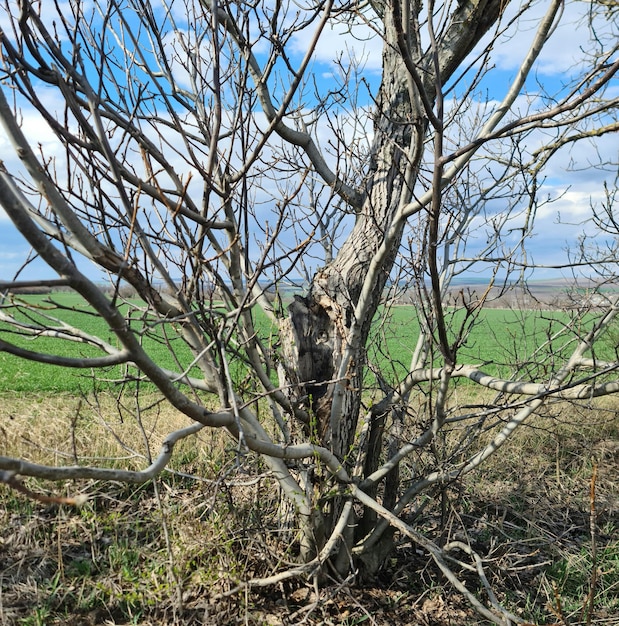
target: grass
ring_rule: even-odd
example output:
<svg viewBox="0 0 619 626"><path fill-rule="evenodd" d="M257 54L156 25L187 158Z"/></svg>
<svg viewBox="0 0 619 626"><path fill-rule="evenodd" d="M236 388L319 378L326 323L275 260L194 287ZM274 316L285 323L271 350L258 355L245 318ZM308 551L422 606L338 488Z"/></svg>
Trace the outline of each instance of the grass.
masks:
<svg viewBox="0 0 619 626"><path fill-rule="evenodd" d="M555 588L559 597L563 599L562 608L567 614L575 616L582 611L583 601L589 592L591 581L591 573L594 566L590 544L586 544L577 552L568 552L551 566L546 574L551 587ZM596 602L619 615L619 544L614 543L604 547L596 556L595 565L598 571L598 578L596 582ZM616 535L618 530L611 523L607 526L605 534Z"/></svg>
<svg viewBox="0 0 619 626"><path fill-rule="evenodd" d="M482 624L415 545L402 543L381 575L358 586L332 584L321 590L318 604L311 582L293 582L263 591L222 596L247 577L267 575L293 559L294 529L283 530L278 521L278 493L275 482L252 457L237 456L235 444L218 431L205 431L192 441L180 445L171 467L157 482L139 486L104 485L92 481L58 485L27 480L28 487L42 493L86 493L91 497L81 509L42 505L0 486L0 624L88 625L93 624L295 624L361 623L376 624ZM439 496L416 523L419 530L438 541L466 536L485 560L488 576L500 599L525 618L539 625L561 623L556 616L555 588L567 621L577 625L588 590L592 564L589 525L589 486L594 458L598 462L597 505L598 580L593 616L603 625L619 614L617 569L619 492L619 424L612 404L594 407L552 406L553 413L538 417L517 435L515 442L481 471L445 488L443 506ZM149 454L155 453L167 431L183 426L185 417L145 398L141 425L116 406L115 396L102 394L96 399L61 395L28 397L5 394L0 409L2 454L18 454L41 462L72 463L74 453L80 461L142 468Z"/></svg>
<svg viewBox="0 0 619 626"><path fill-rule="evenodd" d="M470 325L462 311L448 310L452 342L457 334L462 336L459 361L480 364L491 374L509 376L516 368L524 378L543 360L539 346L545 344L547 339L572 322L568 313L557 311L521 311L509 309L482 309L474 325ZM20 392L35 393L44 391L77 393L94 387L109 388L121 380L126 380L126 372L119 366L94 371L61 368L41 363L24 360L0 351L0 392ZM382 370L392 383L408 371L419 333L418 313L413 306L396 306L387 313L379 313L368 349L368 360ZM40 322L48 315L57 315L60 320L85 332L97 336L113 345L117 342L100 317L95 315L79 296L69 293L58 293L51 296L23 296L23 301L36 308L34 314L28 313L31 321ZM69 341L48 337L24 337L10 332L6 323L0 323L0 338L31 350L75 357L95 356L98 350L83 342ZM143 336L143 344L153 360L163 367L175 370L186 367L192 360L189 350L181 340L163 336L161 330ZM546 349L556 352L569 346L574 337L583 333L583 328L577 328L572 332L552 341ZM266 318L257 311L255 318L258 331L268 346L273 328ZM26 319L26 311L18 308L15 313L17 318ZM241 364L236 360L232 365L240 369L237 373L242 377ZM442 362L437 354L435 363ZM142 324L136 317L135 325Z"/></svg>
<svg viewBox="0 0 619 626"><path fill-rule="evenodd" d="M111 387L119 381L127 378L124 366L118 366L100 369L95 372L89 370L62 368L34 361L27 361L5 352L0 352L0 391L23 392L38 392L45 391L78 393L95 385L101 388ZM19 320L41 325L46 324L62 329L62 323L98 338L118 348L118 342L101 317L94 314L92 309L78 294L61 292L45 296L24 296L20 299L28 306L7 309ZM0 323L0 338L29 350L75 358L99 356L103 353L77 336L72 340L45 336L30 336L14 334L7 323ZM179 370L179 361L184 369L192 360L189 349L172 331L172 337L166 337L159 326L140 336L142 345L154 361L164 368ZM129 305L122 305L131 325L139 332L148 321L143 319L139 301L135 301L129 314Z"/></svg>
<svg viewBox="0 0 619 626"><path fill-rule="evenodd" d="M464 515L471 527L477 526L475 533L487 533L482 542L496 542L495 558L502 560L510 551L519 554L517 568L502 568L507 578L512 580L511 596L515 605L527 611L529 620L537 624L585 624L584 609L592 580L594 541L597 549L595 564L597 575L594 597L593 623L615 624L619 615L619 527L619 423L614 399L608 398L596 406L556 404L520 431L514 445L466 484L462 495L470 504ZM595 506L597 510L594 538L590 529L591 515L590 487L595 465L597 472Z"/></svg>
<svg viewBox="0 0 619 626"><path fill-rule="evenodd" d="M278 486L257 459L239 454L236 443L219 431L205 430L192 440L179 443L170 468L156 482L136 487L85 482L57 485L29 480L25 482L33 491L62 495L89 494L89 501L80 509L45 505L25 499L0 484L0 624L85 626L97 624L297 624L359 623L383 626L390 624L482 624L421 551L409 543L401 543L381 575L357 585L331 584L317 592L310 581L294 581L262 591L225 595L246 578L268 575L294 561L295 529L281 526ZM418 529L437 542L466 537L484 559L491 583L500 600L525 619L538 624L580 624L594 566L589 519L589 488L593 465L597 461L597 579L593 617L600 624L612 624L619 612L619 517L619 425L614 398L578 405L552 404L517 433L514 440L479 471L442 488L415 523ZM158 451L166 434L187 424L186 418L146 392L139 401L101 383L92 393L92 379L49 367L37 372L32 363L0 361L4 380L0 400L0 453L56 465L91 464L141 470ZM542 312L537 316L515 311L486 310L466 338L460 355L474 363L489 355L499 369L518 354L528 352L570 320L564 313ZM377 323L370 360L394 363L394 378L406 370L418 334L417 322L411 307L394 307L383 325ZM79 302L66 300L66 315L100 333L100 321L79 310ZM434 450L402 464L402 471L423 471L423 464L436 462ZM475 403L470 390L457 387L458 401ZM450 434L436 443L449 458ZM514 361L525 375L536 361ZM460 573L470 586L479 584L476 576ZM71 344L72 354L80 354L84 346ZM268 334L268 324L262 320L261 333ZM153 341L153 352L166 346ZM456 327L464 321L453 312ZM21 380L21 386L12 387L10 381ZM154 352L164 361L171 356Z"/></svg>
<svg viewBox="0 0 619 626"><path fill-rule="evenodd" d="M540 351L539 347L548 343L548 339L571 324L571 315L561 311L523 311L512 309L481 309L473 325L468 321L463 310L448 310L447 322L450 328L449 339L453 344L460 335L458 353L460 361L481 365L490 373L507 377L518 369L525 375L526 370L542 360L541 355L544 350L557 353L566 348L573 342L573 334L567 334L556 339ZM370 347L370 357L384 370L386 363L391 364L394 379L407 373L415 349L419 331L419 325L415 309L411 306L397 306L391 310L388 317L377 322L376 336ZM437 354L436 362L443 362ZM537 352L536 358L531 358Z"/></svg>

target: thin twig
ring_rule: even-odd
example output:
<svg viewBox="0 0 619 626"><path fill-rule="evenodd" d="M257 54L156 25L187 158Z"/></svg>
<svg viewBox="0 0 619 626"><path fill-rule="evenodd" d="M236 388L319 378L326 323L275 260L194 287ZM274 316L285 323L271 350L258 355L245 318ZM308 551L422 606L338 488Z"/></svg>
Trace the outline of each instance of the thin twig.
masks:
<svg viewBox="0 0 619 626"><path fill-rule="evenodd" d="M590 485L590 526L591 548L591 570L588 596L584 602L581 617L581 621L585 620L585 613L587 626L591 626L592 615L594 607L596 586L597 582L597 526L596 495L597 463L594 460Z"/></svg>

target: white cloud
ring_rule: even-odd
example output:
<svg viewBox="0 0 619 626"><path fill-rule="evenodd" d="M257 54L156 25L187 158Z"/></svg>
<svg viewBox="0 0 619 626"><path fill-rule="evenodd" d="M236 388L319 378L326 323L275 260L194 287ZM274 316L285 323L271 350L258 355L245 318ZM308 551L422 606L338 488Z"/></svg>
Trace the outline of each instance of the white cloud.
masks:
<svg viewBox="0 0 619 626"><path fill-rule="evenodd" d="M39 145L48 156L60 156L61 145L56 136L41 114L36 111L21 97L17 97L16 104L19 111L17 120L21 127L22 131L35 150ZM55 88L50 88L43 85L37 85L36 94L46 111L53 117L59 120L63 119L63 101ZM0 146L5 164L18 160L9 140L4 133L0 133ZM4 86L4 94L10 98L7 88Z"/></svg>
<svg viewBox="0 0 619 626"><path fill-rule="evenodd" d="M534 70L539 77L562 76L583 62L583 51L589 51L595 39L613 42L617 35L617 25L601 11L596 15L591 15L591 4L578 0L568 0L562 12L560 21L540 54ZM358 61L368 73L379 72L382 66L382 42L379 25L372 26L369 13L361 20L357 19L351 24L333 21L327 24L314 55L315 61L333 67L340 58L344 66ZM531 7L494 43L491 62L495 68L507 72L513 72L518 69L535 35L537 27L548 7L547 2L533 2ZM307 50L314 33L314 28L308 28L295 34L293 41L293 50L301 56ZM520 3L509 3L502 23L507 24L521 7ZM487 45L494 35L492 30L476 49L474 56ZM595 34L594 38L588 24L588 17L592 17ZM427 35L422 38L427 42Z"/></svg>
<svg viewBox="0 0 619 626"><path fill-rule="evenodd" d="M382 39L378 36L374 27L366 21L357 21L349 24L332 20L325 26L314 54L314 59L333 68L339 64L345 69L352 65L357 65L366 72L379 72L382 66ZM292 50L300 55L304 55L308 49L314 34L314 28L308 28L295 34L292 41Z"/></svg>
<svg viewBox="0 0 619 626"><path fill-rule="evenodd" d="M587 22L588 16L592 17L596 37L600 40L616 41L617 26L601 10L597 15L592 14L590 3L579 0L567 0L560 16L560 21L542 50L535 67L538 74L544 76L560 76L569 72L584 61L583 51L589 51L594 41ZM492 57L493 63L497 68L507 71L514 71L518 69L535 35L537 27L549 7L546 2L538 2L533 4L509 31L495 44ZM504 19L505 24L520 8L520 3L509 3Z"/></svg>
<svg viewBox="0 0 619 626"><path fill-rule="evenodd" d="M577 150L563 149L550 163L547 169L548 181L542 189L540 195L547 194L556 201L542 206L538 213L537 236L531 242L531 249L537 256L564 258L563 244L582 233L581 222L590 215L590 203L601 200L602 180L607 175L591 168L600 154L617 157L616 138L610 136L579 145ZM317 63L331 66L338 57L344 65L357 59L363 61L368 72L375 72L380 69L382 58L382 41L366 23L351 27L334 23L328 25L315 54ZM565 10L574 12L568 26L554 33L548 52L543 54L540 63L540 72L553 72L561 68L569 68L582 41L588 38L588 32L574 34L570 30L586 8L579 7L576 13L572 2ZM34 147L40 144L46 155L56 157L60 166L64 161L64 151L51 130L40 116L27 107L22 108L24 131ZM517 35L504 41L496 50L498 68L512 70L518 66L526 48L527 37L531 37L542 9L540 5L528 30L520 30ZM186 176L190 167L185 159L187 154L180 135L169 130L164 130L166 156L178 173ZM275 178L270 180L263 178L263 187L256 192L258 200L265 204L255 210L266 220L273 214L271 201L280 193ZM356 127L343 109L340 120L344 125L344 133L348 141L361 132L371 141L371 125L365 110ZM0 132L0 151L9 170L19 171L19 162L6 138ZM42 89L38 95L45 99L47 111L62 113L62 103L56 92L50 89ZM334 134L323 119L318 126L317 133L323 148L333 142ZM294 49L300 56L306 50L312 29L299 33L294 38ZM175 77L187 86L189 77L178 62L174 67ZM544 138L538 135L530 138L528 145L529 152L543 144ZM197 198L201 197L200 180L196 177L188 191ZM256 124L266 127L263 115L256 113L254 117ZM139 172L141 165L138 154L129 152L130 158L135 158L135 167ZM7 267L7 259L0 256L0 273ZM265 152L264 160L269 161L271 145ZM570 45L565 45L566 33L571 34ZM529 103L523 99L518 102L524 109ZM325 67L317 67L316 71L323 74ZM226 150L229 145L222 141L221 148ZM0 212L0 219L6 220L6 216ZM483 238L481 226L478 234ZM335 167L331 157L328 162ZM559 214L562 223L557 222Z"/></svg>
<svg viewBox="0 0 619 626"><path fill-rule="evenodd" d="M17 104L19 111L17 118L23 133L38 158L42 153L47 161L53 160L59 173L64 173L66 160L64 149L49 125L41 115L21 98L17 97ZM12 144L0 124L0 155L2 155L2 162L7 171L13 175L25 175L25 170ZM53 116L60 116L62 111L60 97L51 89L40 85L37 90L37 95L43 103L47 111ZM9 223L9 218L0 206L0 221ZM5 95L9 95L5 86L4 89Z"/></svg>
<svg viewBox="0 0 619 626"><path fill-rule="evenodd" d="M49 2L31 3L36 5L30 9L36 11L44 26L62 41L67 41L67 36L63 28L58 27L59 21L59 14L67 18L73 14L72 7L74 3L67 1L59 1L57 2ZM0 9L0 28L4 36L8 38L11 42L15 41L13 30L13 24L16 23L21 11L18 2L5 2ZM85 16L91 10L93 5L90 1L80 2L80 10Z"/></svg>

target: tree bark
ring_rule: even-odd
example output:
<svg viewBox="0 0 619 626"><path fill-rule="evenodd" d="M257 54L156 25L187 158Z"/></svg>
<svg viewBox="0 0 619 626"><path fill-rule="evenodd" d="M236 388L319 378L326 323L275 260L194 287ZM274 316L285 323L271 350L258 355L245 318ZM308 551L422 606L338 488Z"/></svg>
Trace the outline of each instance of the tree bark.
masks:
<svg viewBox="0 0 619 626"><path fill-rule="evenodd" d="M352 450L359 419L366 346L371 327L402 238L404 220L397 221L398 210L411 199L422 156L424 140L431 120L438 133L441 120L434 117L431 110L443 84L499 16L504 4L496 0L474 0L458 4L440 42L426 57L422 55L413 3L400 5L396 2L381 14L384 23L383 80L377 96L373 144L365 185L364 201L350 234L332 262L317 272L306 297L297 297L289 308L289 319L283 322L283 335L288 338L288 379L297 389L296 394L310 409L312 434L319 443L329 448L349 470L352 463ZM359 300L370 264L384 242L388 248L361 306ZM321 505L325 520L326 536L337 520L344 502L338 497L328 499L326 506ZM379 462L383 429L382 420L375 420L373 437L377 452L365 464L365 472L371 473ZM350 562L349 551L353 537L352 529L344 539L344 548L335 564L342 573ZM320 494L331 488L326 482L317 487ZM353 527L355 520L350 520L349 529Z"/></svg>
<svg viewBox="0 0 619 626"><path fill-rule="evenodd" d="M296 365L288 373L298 387L297 396L305 399L311 413L312 434L319 443L327 447L349 468L352 464L351 453L359 418L365 350L371 325L392 267L401 238L403 223L399 229L361 310L357 308L362 288L370 263L381 245L399 206L410 198L412 190L406 186L408 169L418 166L410 160L421 156L415 145L411 156L411 146L424 123L422 111L411 102L405 66L398 54L393 54L397 32L391 19L385 33L384 72L385 78L379 92L374 128L375 136L369 169L365 183L365 198L351 233L332 262L317 272L306 297L296 297L289 309L290 318L285 323L287 336L291 337L287 361ZM337 521L343 506L343 499L332 496L322 508L327 533ZM337 568L342 571L349 567L348 551L352 542L352 529L339 558ZM323 482L319 486L319 491L333 487ZM342 366L345 352L351 358ZM350 331L354 324L357 330L353 335ZM333 409L337 396L337 411Z"/></svg>

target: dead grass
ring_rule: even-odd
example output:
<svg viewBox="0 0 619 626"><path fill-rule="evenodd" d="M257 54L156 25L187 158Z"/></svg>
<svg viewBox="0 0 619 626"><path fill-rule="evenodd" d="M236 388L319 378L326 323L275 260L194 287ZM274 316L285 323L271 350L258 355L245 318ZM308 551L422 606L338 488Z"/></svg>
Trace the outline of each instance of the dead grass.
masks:
<svg viewBox="0 0 619 626"><path fill-rule="evenodd" d="M461 625L481 623L459 596L450 590L427 556L415 546L403 541L378 577L353 584L334 582L318 590L309 582L298 581L263 590L222 596L246 578L268 574L294 560L294 529L281 529L277 486L254 459L236 455L234 443L218 432L206 431L195 440L179 445L172 468L155 483L137 487L91 483L60 485L28 481L29 486L41 493L88 492L90 500L80 509L42 505L0 486L0 626L126 624L284 624ZM619 624L619 422L610 399L605 406L572 408L555 404L551 414L535 418L500 455L496 456L481 472L444 488L415 524L436 541L466 540L484 559L499 600L534 624L585 624L583 609L594 565L599 572L592 617L595 624ZM152 407L127 405L118 413L114 398L30 397L4 396L0 406L0 454L22 455L34 461L59 464L93 463L143 468L168 432L186 424L185 418L150 399ZM593 565L590 527L590 484L594 462L597 467L596 492L597 520L596 534L597 564ZM476 577L461 571L471 586L479 584Z"/></svg>

